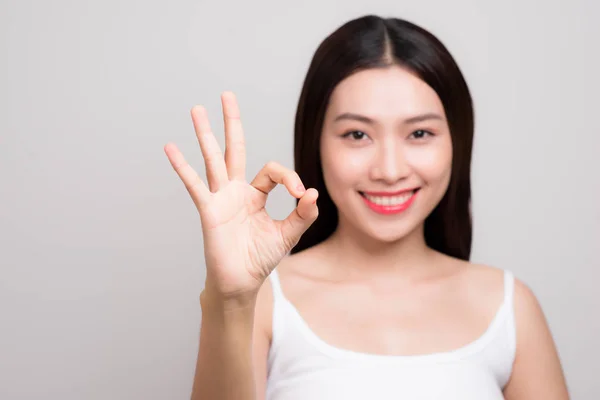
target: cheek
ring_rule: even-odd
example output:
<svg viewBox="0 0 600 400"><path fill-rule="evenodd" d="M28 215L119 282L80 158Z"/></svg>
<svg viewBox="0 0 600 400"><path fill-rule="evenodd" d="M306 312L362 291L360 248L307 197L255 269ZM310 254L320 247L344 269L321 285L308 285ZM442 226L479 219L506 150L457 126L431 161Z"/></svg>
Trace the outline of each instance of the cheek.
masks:
<svg viewBox="0 0 600 400"><path fill-rule="evenodd" d="M350 200L350 192L357 190L358 184L365 181L365 174L368 170L364 167L367 165L366 154L360 152L337 148L335 151L330 152L326 149L322 149L321 157L324 181L328 193L337 208L346 208L345 204Z"/></svg>
<svg viewBox="0 0 600 400"><path fill-rule="evenodd" d="M368 161L368 152L362 151L353 151L349 149L339 148L335 149L335 151L331 151L326 147L321 154L321 158L323 167L323 172L327 185L340 189L346 186L354 186L357 182L361 181L361 177L365 174Z"/></svg>
<svg viewBox="0 0 600 400"><path fill-rule="evenodd" d="M452 160L452 149L451 144L443 142L432 146L416 146L408 151L407 157L411 166L419 176L430 184L441 183L449 178L451 172Z"/></svg>

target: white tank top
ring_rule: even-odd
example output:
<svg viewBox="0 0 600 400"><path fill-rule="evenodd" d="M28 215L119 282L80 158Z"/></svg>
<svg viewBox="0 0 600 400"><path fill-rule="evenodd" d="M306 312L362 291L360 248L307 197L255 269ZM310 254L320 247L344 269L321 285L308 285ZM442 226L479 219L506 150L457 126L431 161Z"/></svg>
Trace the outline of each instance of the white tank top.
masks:
<svg viewBox="0 0 600 400"><path fill-rule="evenodd" d="M503 399L502 390L509 380L515 355L516 339L513 305L514 277L510 271L504 270L504 300L484 334L469 344L452 351L420 355L394 356L361 353L334 347L321 339L311 330L292 303L284 297L276 270L270 274L274 298L272 343L268 357L268 375L266 400L384 400L388 399L425 400L490 400Z"/></svg>

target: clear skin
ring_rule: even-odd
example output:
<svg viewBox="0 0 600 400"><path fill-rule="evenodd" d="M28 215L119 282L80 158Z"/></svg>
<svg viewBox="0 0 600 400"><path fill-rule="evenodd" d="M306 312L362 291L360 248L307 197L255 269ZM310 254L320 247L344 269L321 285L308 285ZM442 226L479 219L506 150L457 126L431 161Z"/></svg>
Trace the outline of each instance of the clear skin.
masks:
<svg viewBox="0 0 600 400"><path fill-rule="evenodd" d="M165 145L164 150L172 166L184 184L198 210L202 226L207 273L205 288L201 294L202 320L197 365L191 399L249 399L256 393L252 360L252 344L257 292L268 275L296 243L304 232L318 216L316 201L318 194L315 189L306 190L296 173L274 162L268 163L249 184L245 180L245 146L238 105L233 93L223 93L222 100L226 137L226 151L224 156L213 133L204 107L198 106L192 108L191 115L205 163L207 183L203 182L173 143ZM284 221L270 219L265 209L268 193L278 184L283 184L292 196L300 199L299 204Z"/></svg>
<svg viewBox="0 0 600 400"><path fill-rule="evenodd" d="M296 173L274 162L269 163L261 170L249 185L245 180L245 144L237 102L233 94L225 93L222 98L226 131L226 151L223 157L209 123L205 108L200 106L194 107L191 112L197 136L205 162L207 174L208 187L187 162L175 145L170 143L165 146L165 151L173 167L185 185L197 208L202 224L207 272L207 284L217 295L234 299L256 292L272 270L297 242L302 234L317 217L318 211L315 203L318 195L315 189L307 191ZM301 200L296 209L283 221L275 221L268 216L265 207L268 194L277 184L284 184L290 193Z"/></svg>
<svg viewBox="0 0 600 400"><path fill-rule="evenodd" d="M316 218L316 190L297 191L299 176L277 164L268 164L249 185L243 182L243 136L235 97L230 93L223 93L227 149L224 159L221 155L202 108L193 108L192 115L207 167L208 190L171 143L164 148L199 209L205 238L205 254L207 262L207 283L201 296L203 315L200 347L192 398L265 399L267 359L271 339L272 298L270 281L264 278L277 266L285 293L315 333L332 346L366 353L408 355L450 351L473 341L485 331L503 299L503 271L447 257L425 246L423 222L443 196L448 186L452 160L452 141L443 108L436 93L413 74L399 67L360 71L341 82L333 92L326 114L321 139L321 153L327 190L338 208L341 222L332 237L320 244L290 257L284 254ZM503 393L508 400L569 398L557 351L540 305L531 290L517 279L514 298L517 329L517 353L511 378ZM400 214L380 215L367 208L358 191L391 191L419 187L419 191L412 206ZM287 222L272 221L264 212L265 195L276 183L284 183L292 195L302 200ZM442 329L448 333L441 339L435 333ZM232 248L231 238L243 232ZM353 310L350 316L336 310ZM335 321L327 315L340 315Z"/></svg>
<svg viewBox="0 0 600 400"><path fill-rule="evenodd" d="M346 272L371 278L388 273L390 269L402 269L404 276L427 273L427 266L434 266L428 259L433 253L424 245L423 222L443 197L449 184L452 159L452 143L443 107L436 93L422 81L400 68L364 71L349 77L338 85L332 96L326 115L321 140L321 154L325 181L329 193L338 208L340 219L338 229L329 243L339 249L340 261ZM403 213L392 215L377 214L365 206L359 192L392 192L411 188L420 188L415 202Z"/></svg>

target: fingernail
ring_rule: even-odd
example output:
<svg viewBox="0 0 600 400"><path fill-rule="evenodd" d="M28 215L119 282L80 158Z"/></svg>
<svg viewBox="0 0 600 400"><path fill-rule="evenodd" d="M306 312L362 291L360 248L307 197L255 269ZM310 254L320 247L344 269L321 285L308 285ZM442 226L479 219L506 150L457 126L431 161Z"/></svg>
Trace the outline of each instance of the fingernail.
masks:
<svg viewBox="0 0 600 400"><path fill-rule="evenodd" d="M303 184L299 184L297 187L297 190L301 192L304 192L305 190L305 188Z"/></svg>

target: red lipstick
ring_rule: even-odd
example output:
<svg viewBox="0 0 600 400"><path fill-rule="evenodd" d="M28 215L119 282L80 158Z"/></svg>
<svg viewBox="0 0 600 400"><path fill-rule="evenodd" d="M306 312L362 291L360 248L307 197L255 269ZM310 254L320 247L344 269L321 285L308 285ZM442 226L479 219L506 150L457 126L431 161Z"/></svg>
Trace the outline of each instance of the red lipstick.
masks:
<svg viewBox="0 0 600 400"><path fill-rule="evenodd" d="M369 195L374 196L398 196L407 192L414 191L414 193L404 202L400 204L390 205L383 205L377 204L371 201L361 193L363 200L368 207L377 213L386 215L395 214L405 211L414 201L418 192L418 189L409 189L391 193L389 192L364 192Z"/></svg>

